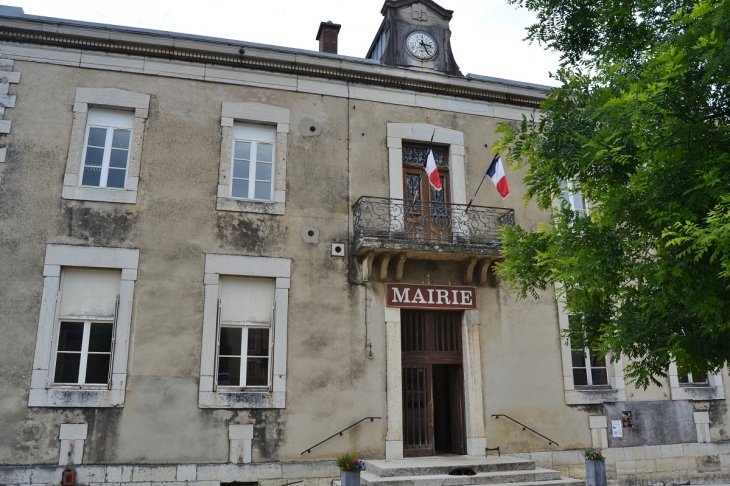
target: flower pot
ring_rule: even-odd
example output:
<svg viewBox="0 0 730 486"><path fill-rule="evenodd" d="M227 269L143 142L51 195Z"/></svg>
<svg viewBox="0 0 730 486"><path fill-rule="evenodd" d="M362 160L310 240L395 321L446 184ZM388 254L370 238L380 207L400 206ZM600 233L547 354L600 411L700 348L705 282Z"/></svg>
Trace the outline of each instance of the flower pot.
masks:
<svg viewBox="0 0 730 486"><path fill-rule="evenodd" d="M586 468L586 486L606 486L606 475L605 460L585 460Z"/></svg>
<svg viewBox="0 0 730 486"><path fill-rule="evenodd" d="M360 472L355 472L341 471L341 486L360 486ZM605 486L605 479L603 485Z"/></svg>

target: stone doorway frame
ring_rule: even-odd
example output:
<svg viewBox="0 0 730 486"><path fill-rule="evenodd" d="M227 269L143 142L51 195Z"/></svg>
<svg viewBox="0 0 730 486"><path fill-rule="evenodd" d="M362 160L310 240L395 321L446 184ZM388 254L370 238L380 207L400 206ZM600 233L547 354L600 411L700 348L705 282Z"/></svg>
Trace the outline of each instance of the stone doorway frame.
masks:
<svg viewBox="0 0 730 486"><path fill-rule="evenodd" d="M479 336L479 317L478 310L463 310L461 330L462 334L466 440L466 455L484 457L486 453L486 440L481 371L481 356ZM386 393L387 409L386 424L386 460L403 459L403 424L402 395L401 338L401 308L388 307L384 301L386 337Z"/></svg>

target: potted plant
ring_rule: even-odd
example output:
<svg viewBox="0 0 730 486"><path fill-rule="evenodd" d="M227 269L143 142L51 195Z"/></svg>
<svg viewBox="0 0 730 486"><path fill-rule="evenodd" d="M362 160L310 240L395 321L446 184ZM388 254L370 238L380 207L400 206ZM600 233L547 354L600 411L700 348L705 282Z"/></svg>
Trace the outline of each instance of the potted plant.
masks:
<svg viewBox="0 0 730 486"><path fill-rule="evenodd" d="M605 458L602 454L602 449L598 448L590 448L583 451L583 455L585 456L586 472L586 486L606 486L606 477Z"/></svg>
<svg viewBox="0 0 730 486"><path fill-rule="evenodd" d="M341 471L341 486L360 486L360 473L365 467L364 462L359 460L356 456L348 452L341 455L337 458L337 465Z"/></svg>

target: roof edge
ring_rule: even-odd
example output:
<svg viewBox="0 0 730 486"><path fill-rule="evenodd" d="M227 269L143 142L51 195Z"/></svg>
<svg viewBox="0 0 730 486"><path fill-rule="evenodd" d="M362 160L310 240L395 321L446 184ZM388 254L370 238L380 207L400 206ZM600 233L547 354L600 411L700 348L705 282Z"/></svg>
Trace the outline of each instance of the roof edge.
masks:
<svg viewBox="0 0 730 486"><path fill-rule="evenodd" d="M389 8L400 8L407 5L417 3L422 3L439 14L447 20L451 20L453 16L453 10L449 10L442 7L432 0L386 0L381 10L381 14L384 16Z"/></svg>

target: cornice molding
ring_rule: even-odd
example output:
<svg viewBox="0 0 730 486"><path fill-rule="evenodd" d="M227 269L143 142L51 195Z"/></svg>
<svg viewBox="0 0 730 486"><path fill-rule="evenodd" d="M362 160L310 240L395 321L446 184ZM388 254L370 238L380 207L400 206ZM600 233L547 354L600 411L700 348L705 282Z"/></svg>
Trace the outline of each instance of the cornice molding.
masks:
<svg viewBox="0 0 730 486"><path fill-rule="evenodd" d="M534 95L523 89L500 89L486 85L482 82L466 78L433 74L401 69L356 62L338 58L321 58L304 55L283 55L273 50L269 52L260 48L251 49L258 55L247 55L247 46L226 45L224 49L213 43L196 42L197 49L159 43L149 43L65 33L0 26L0 41L26 44L43 45L83 50L157 58L206 64L221 65L253 70L300 75L423 92L538 109L546 94L536 89Z"/></svg>

